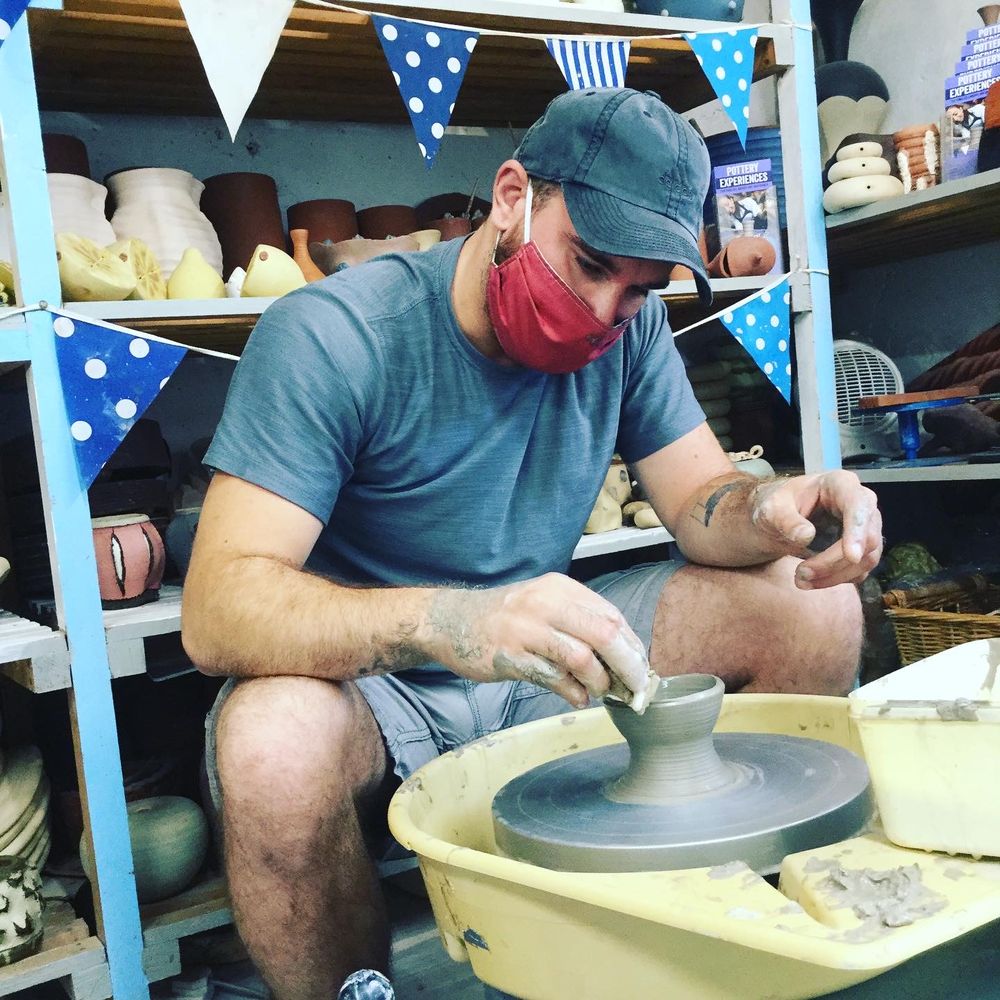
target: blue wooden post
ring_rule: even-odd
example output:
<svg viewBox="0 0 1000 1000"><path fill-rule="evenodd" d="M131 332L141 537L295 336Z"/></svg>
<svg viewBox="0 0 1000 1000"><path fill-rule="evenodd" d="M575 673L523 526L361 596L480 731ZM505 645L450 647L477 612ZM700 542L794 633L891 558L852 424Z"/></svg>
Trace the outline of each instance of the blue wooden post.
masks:
<svg viewBox="0 0 1000 1000"><path fill-rule="evenodd" d="M806 276L793 276L798 399L802 425L803 457L807 472L841 467L841 457L833 359L833 336L825 222L820 155L812 32L809 0L773 0L773 20L791 20L791 67L783 74L778 85L791 271L804 266L812 270Z"/></svg>
<svg viewBox="0 0 1000 1000"><path fill-rule="evenodd" d="M73 685L70 696L76 733L78 765L92 838L98 885L94 897L108 958L115 1000L148 1000L148 987L142 964L142 935L136 894L110 677L86 491L81 487L66 418L49 313L28 313L29 391L52 562L58 616L69 643ZM21 304L61 301L27 23L23 15L0 50L0 121ZM8 335L0 330L0 343Z"/></svg>

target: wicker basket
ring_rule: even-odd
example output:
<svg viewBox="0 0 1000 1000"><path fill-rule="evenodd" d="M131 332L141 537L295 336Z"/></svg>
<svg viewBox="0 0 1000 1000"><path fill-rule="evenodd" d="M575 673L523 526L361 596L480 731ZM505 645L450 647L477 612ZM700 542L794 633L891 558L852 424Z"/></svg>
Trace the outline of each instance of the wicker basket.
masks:
<svg viewBox="0 0 1000 1000"><path fill-rule="evenodd" d="M906 665L963 643L982 638L1000 637L1000 604L1000 585L979 574L956 580L908 590L889 590L883 596L886 613L892 623L902 663Z"/></svg>

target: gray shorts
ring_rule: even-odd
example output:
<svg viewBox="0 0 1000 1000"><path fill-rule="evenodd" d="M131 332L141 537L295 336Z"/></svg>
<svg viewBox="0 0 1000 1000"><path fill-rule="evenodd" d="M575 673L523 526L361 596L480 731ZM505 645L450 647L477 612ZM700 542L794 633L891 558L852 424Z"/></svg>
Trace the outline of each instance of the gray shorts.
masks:
<svg viewBox="0 0 1000 1000"><path fill-rule="evenodd" d="M517 724L573 710L561 696L527 682L475 683L443 671L413 670L358 679L356 683L368 703L382 733L396 775L403 780L432 759L463 744ZM653 620L660 593L674 573L685 564L679 560L639 565L590 580L586 585L619 608L648 651L651 638ZM215 729L221 707L237 681L230 678L222 688L206 720L205 764L208 789L216 813L221 809L221 796L216 765Z"/></svg>

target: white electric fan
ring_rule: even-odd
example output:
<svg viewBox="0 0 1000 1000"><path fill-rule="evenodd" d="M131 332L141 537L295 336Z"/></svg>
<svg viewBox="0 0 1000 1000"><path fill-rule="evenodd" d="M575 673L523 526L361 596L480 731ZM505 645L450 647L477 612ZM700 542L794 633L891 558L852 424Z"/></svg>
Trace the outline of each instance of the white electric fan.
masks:
<svg viewBox="0 0 1000 1000"><path fill-rule="evenodd" d="M869 345L854 340L835 340L833 345L836 396L842 458L847 459L868 456L892 457L900 453L897 416L893 414L861 414L857 412L857 403L860 397L901 393L904 388L900 372L890 357Z"/></svg>

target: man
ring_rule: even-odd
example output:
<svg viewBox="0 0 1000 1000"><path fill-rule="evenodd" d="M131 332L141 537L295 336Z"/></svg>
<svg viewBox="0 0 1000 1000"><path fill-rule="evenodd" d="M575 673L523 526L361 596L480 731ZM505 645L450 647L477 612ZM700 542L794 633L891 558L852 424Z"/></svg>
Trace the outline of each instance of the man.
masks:
<svg viewBox="0 0 1000 1000"><path fill-rule="evenodd" d="M184 646L204 672L232 677L208 723L208 775L223 816L226 865L236 920L255 962L279 999L332 997L350 970L387 967L386 933L365 837L383 819L387 796L401 779L445 749L508 725L585 705L608 690L612 671L627 679L638 642L659 674L712 670L730 689L844 693L854 680L860 645L860 609L854 586L879 560L882 529L873 494L845 471L762 483L736 471L710 431L688 385L658 295L676 262L694 269L703 292L709 288L696 242L710 165L702 139L653 94L594 89L557 97L495 177L490 218L473 236L420 253L385 256L288 295L264 314L236 371L223 418L206 461L218 470L207 496L184 594ZM584 586L563 575L615 450L629 462L690 563L644 566ZM825 509L843 521L843 539L815 556L805 550L815 531L807 517Z"/></svg>

